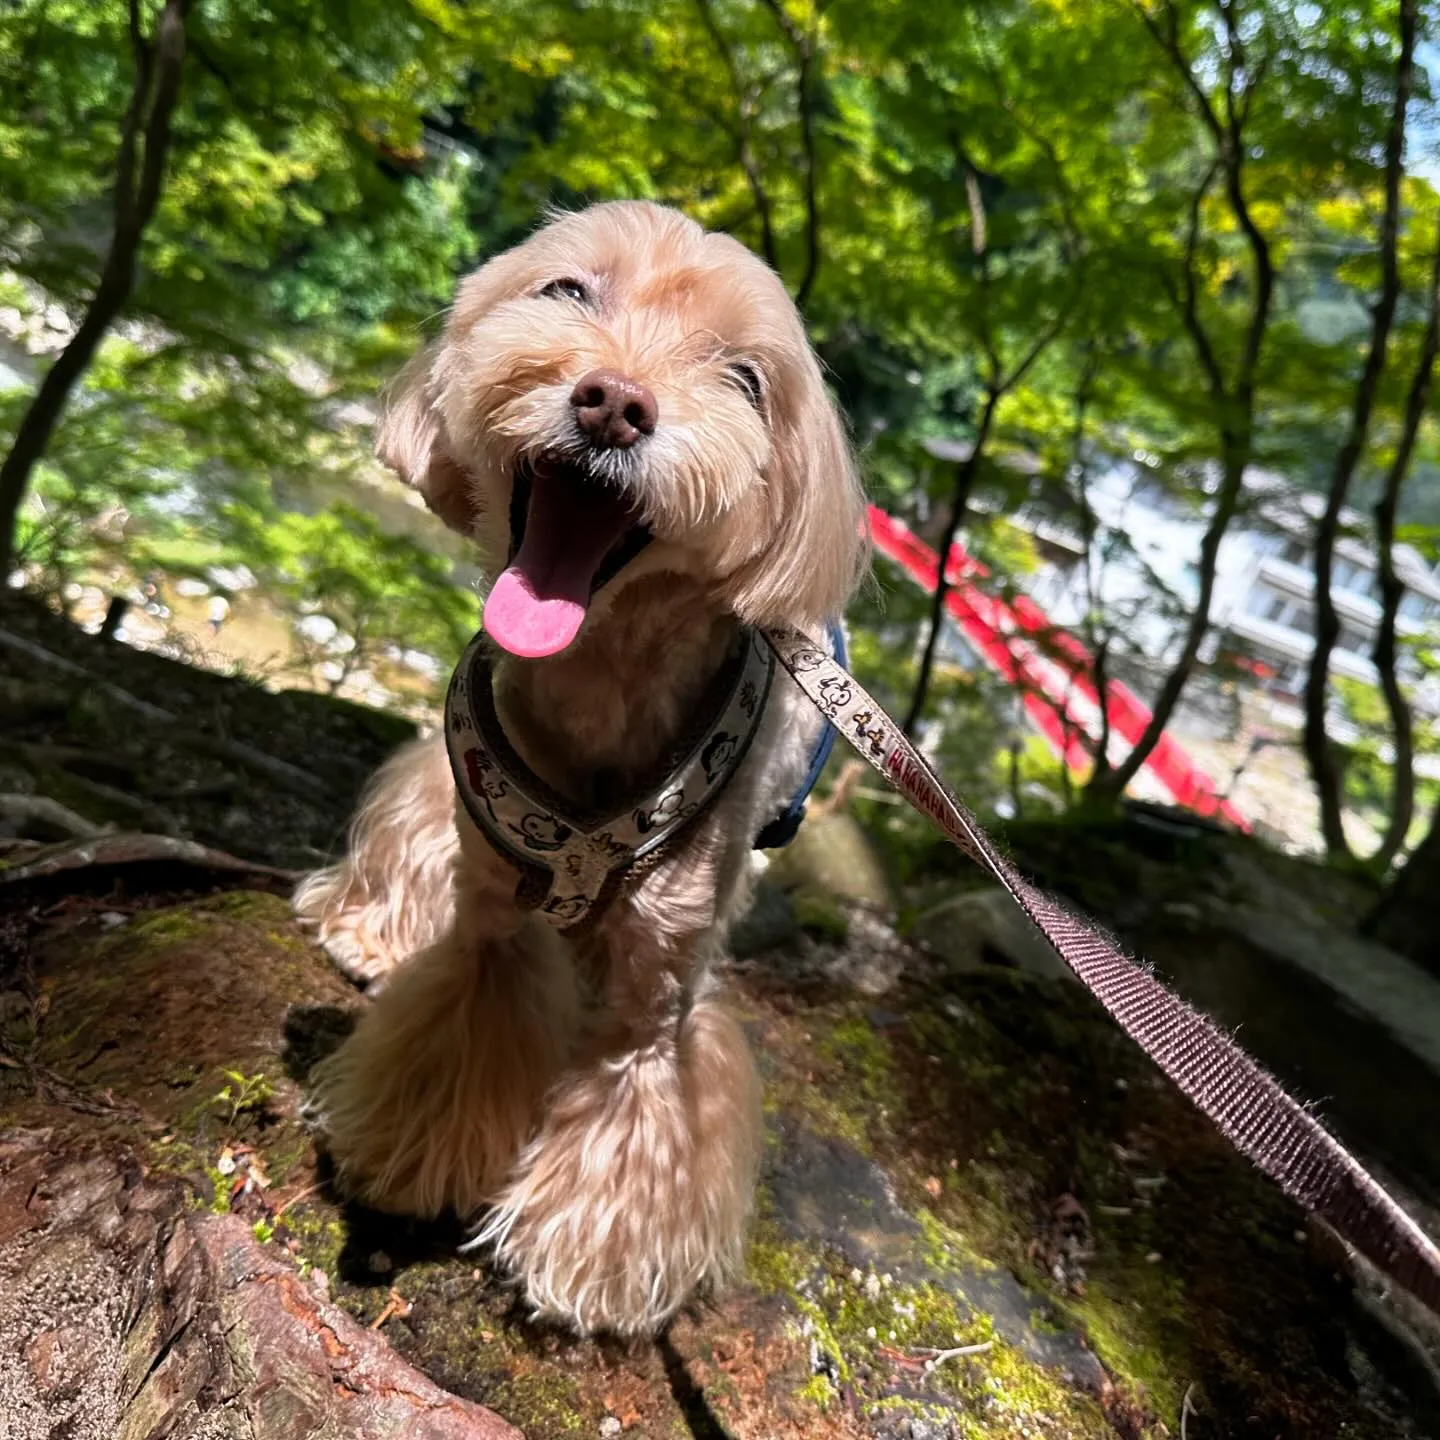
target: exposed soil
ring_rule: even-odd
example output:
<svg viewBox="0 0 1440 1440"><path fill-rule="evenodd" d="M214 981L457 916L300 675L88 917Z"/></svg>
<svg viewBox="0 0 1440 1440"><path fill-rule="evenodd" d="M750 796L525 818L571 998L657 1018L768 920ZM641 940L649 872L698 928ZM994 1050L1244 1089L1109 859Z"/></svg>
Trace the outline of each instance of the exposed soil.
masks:
<svg viewBox="0 0 1440 1440"><path fill-rule="evenodd" d="M337 849L358 791L383 756L415 732L407 721L308 691L274 691L86 634L31 600L13 594L0 599L0 795L41 795L90 825L183 836L278 866L307 868ZM0 839L7 833L52 840L78 832L63 820L36 828L0 811Z"/></svg>

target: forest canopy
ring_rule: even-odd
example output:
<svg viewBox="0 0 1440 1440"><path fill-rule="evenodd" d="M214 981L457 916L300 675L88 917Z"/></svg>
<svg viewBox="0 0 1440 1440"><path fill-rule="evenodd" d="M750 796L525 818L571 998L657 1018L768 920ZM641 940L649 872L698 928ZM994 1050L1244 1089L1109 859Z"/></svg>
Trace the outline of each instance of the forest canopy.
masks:
<svg viewBox="0 0 1440 1440"><path fill-rule="evenodd" d="M801 309L849 422L872 500L939 550L960 538L998 594L1018 594L1042 566L1045 527L1075 538L1089 598L1076 625L1100 691L1122 680L1144 695L1152 721L1128 750L1104 727L1086 737L1087 765L1062 767L1020 717L1013 684L937 644L940 608L884 561L852 614L857 668L981 806L1114 804L1180 707L1254 673L1254 656L1212 610L1216 557L1227 535L1257 523L1254 475L1276 475L1303 498L1305 564L1322 577L1296 735L1320 800L1319 839L1332 854L1364 851L1383 870L1425 833L1433 787L1431 719L1413 708L1438 632L1403 623L1400 549L1433 572L1440 557L1440 437L1429 400L1440 300L1440 133L1435 115L1436 13L1418 0L1326 6L1253 0L1046 0L942 6L845 0L507 0L482 6L455 0L278 0L263 9L226 0L17 0L0 21L0 572L64 605L189 579L234 598L248 587L284 625L289 681L344 687L363 674L422 707L479 618L468 560L385 482L369 453L379 390L441 319L459 274L529 230L548 209L615 197L655 198L739 237L778 270ZM1193 556L1177 574L1148 564L1134 532L1101 516L1090 492L1116 468L1138 477L1156 505L1193 526ZM1342 620L1323 599L1350 543L1377 556L1372 682L1331 673ZM1172 641L1151 655L1134 622L1142 611L1170 617ZM1142 577L1122 595L1103 581L1107 567Z"/></svg>

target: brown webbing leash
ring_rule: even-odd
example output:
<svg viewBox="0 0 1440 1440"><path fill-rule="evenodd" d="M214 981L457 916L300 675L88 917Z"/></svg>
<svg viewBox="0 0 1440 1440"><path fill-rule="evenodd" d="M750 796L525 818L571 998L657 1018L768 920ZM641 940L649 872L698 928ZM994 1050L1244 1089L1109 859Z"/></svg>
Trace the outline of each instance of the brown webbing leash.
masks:
<svg viewBox="0 0 1440 1440"><path fill-rule="evenodd" d="M1023 877L998 851L988 836L864 688L809 637L790 628L766 631L766 639L800 688L857 751L968 856L997 879L1082 982L1166 1075L1211 1119L1236 1148L1377 1267L1440 1315L1440 1250L1360 1164L1311 1115L1209 1020L1176 996L1108 938Z"/></svg>

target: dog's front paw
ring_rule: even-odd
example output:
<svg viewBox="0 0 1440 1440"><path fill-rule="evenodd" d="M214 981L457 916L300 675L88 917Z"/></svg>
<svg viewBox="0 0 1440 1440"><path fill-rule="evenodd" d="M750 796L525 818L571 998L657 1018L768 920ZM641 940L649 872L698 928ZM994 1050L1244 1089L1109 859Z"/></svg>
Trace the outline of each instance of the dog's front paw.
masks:
<svg viewBox="0 0 1440 1440"><path fill-rule="evenodd" d="M336 927L322 930L317 938L323 950L346 978L377 995L384 980L399 962L399 958L354 929Z"/></svg>
<svg viewBox="0 0 1440 1440"><path fill-rule="evenodd" d="M512 942L476 953L458 944L452 935L399 968L341 1048L317 1067L306 1115L322 1130L342 1188L378 1208L430 1218L450 1208L464 1216L475 1215L500 1188L536 1123L543 1096L569 1056L575 1021L574 988L567 970Z"/></svg>
<svg viewBox="0 0 1440 1440"><path fill-rule="evenodd" d="M689 1015L678 1037L574 1073L551 1098L540 1133L527 1148L511 1181L472 1244L493 1245L497 1260L518 1279L537 1317L562 1323L582 1333L607 1332L628 1336L655 1334L696 1291L727 1281L741 1270L745 1228L753 1198L762 1131L756 1075L739 1028L717 1008L702 1002Z"/></svg>

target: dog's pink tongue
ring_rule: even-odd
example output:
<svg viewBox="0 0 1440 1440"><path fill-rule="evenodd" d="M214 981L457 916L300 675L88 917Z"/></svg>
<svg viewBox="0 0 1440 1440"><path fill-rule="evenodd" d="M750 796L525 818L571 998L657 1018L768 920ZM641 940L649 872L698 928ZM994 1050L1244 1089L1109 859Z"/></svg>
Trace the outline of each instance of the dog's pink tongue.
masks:
<svg viewBox="0 0 1440 1440"><path fill-rule="evenodd" d="M584 620L596 572L604 558L634 521L631 513L618 494L569 470L537 469L533 478L524 538L515 559L496 581L485 604L483 623L486 632L504 649L521 658L540 658L561 652L573 641Z"/></svg>

